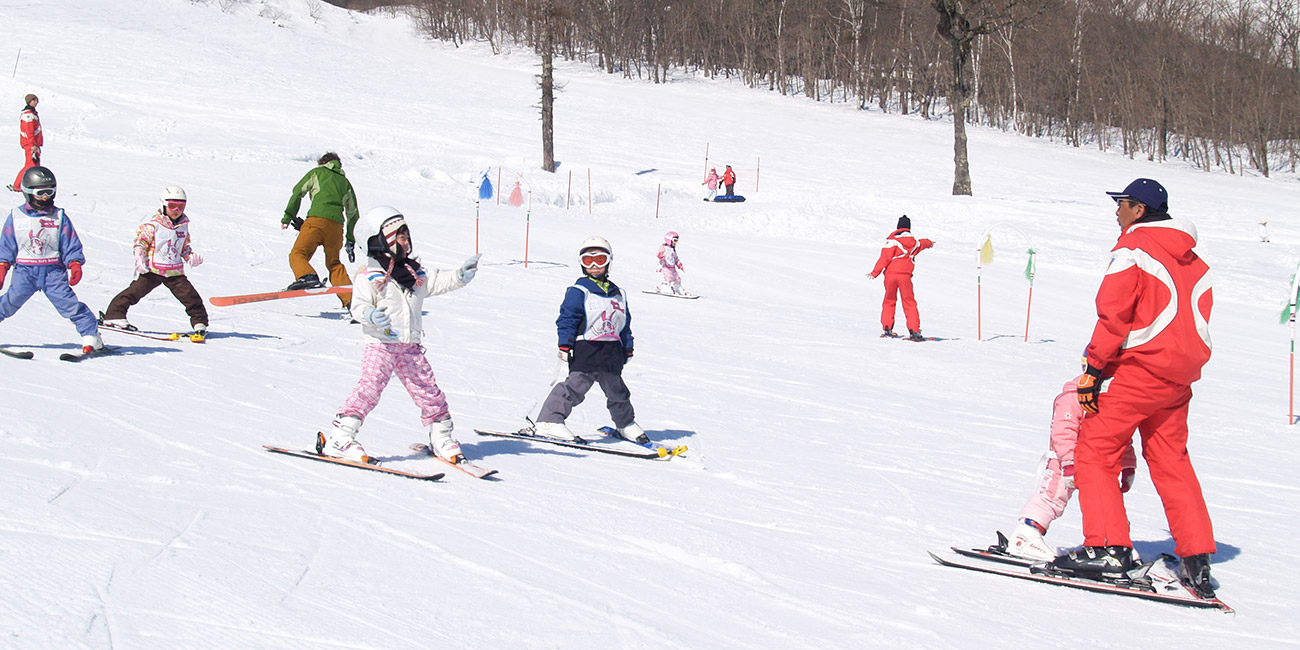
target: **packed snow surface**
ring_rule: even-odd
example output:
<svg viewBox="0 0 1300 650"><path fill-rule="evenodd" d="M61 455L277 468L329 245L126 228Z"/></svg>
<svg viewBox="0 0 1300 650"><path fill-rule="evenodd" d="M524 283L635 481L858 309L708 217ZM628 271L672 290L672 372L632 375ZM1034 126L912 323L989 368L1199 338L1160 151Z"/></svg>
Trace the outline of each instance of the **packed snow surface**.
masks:
<svg viewBox="0 0 1300 650"><path fill-rule="evenodd" d="M0 640L4 648L745 648L1296 647L1298 428L1288 426L1288 329L1277 322L1300 251L1297 174L1235 176L972 127L969 138L975 197L951 197L952 122L790 97L679 73L666 85L601 73L582 61L557 66L556 174L542 173L536 56L525 48L429 42L402 16L353 14L316 1L64 0L0 5L0 58L16 68L0 85L12 121L29 91L40 95L45 159L87 252L79 298L99 311L133 279L131 237L168 183L186 188L195 247L207 260L189 275L205 297L275 290L292 281L286 258L295 233L278 227L290 189L324 151L338 151L363 208L390 204L406 214L423 263L451 269L480 248L483 268L468 288L426 301L425 345L468 455L501 474L480 482L456 471L431 484L267 453L262 444L309 448L358 379L363 339L330 296L209 309L213 334L207 344L156 342L106 331L104 340L128 353L71 365L55 359L79 344L74 328L39 295L0 327L0 346L36 352L35 361L0 358ZM1215 576L1234 616L1101 595L938 567L925 551L988 544L1013 525L1046 447L1051 400L1074 374L1095 321L1093 300L1118 229L1107 195L1137 177L1155 177L1169 189L1172 213L1193 220L1215 278L1214 353L1192 400L1190 448L1216 528ZM655 439L691 449L671 462L642 461L474 435L473 428L517 430L548 392L555 369L555 317L582 239L596 233L614 242L613 278L629 292L637 352L625 372L639 421ZM901 214L937 246L919 257L915 279L924 332L944 340L920 344L879 339L881 282L865 276ZM447 469L406 449L427 436L405 391L395 380L359 435L369 451L393 466L427 472ZM1137 549L1147 557L1174 550L1160 503L1143 465L1127 502ZM678 231L689 301L645 295L657 283L655 253L667 230ZM129 312L146 330L188 332L182 306L161 288ZM745 204L702 203L706 168L731 164ZM598 391L569 420L581 435L610 422ZM1083 541L1075 504L1046 537L1062 549ZM977 252L990 228L996 257L977 278ZM12 175L22 156L12 139L0 149ZM484 172L499 194L475 204ZM1031 246L1037 263L1032 292L1024 274ZM1258 241L1259 220L1268 218L1272 243ZM524 206L504 202L518 182Z"/></svg>

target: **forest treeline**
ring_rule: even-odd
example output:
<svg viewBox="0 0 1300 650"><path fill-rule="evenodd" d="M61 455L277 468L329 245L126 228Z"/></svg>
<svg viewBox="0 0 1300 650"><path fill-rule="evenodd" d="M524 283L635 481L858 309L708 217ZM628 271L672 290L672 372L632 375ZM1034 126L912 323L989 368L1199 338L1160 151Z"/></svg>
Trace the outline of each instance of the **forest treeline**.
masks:
<svg viewBox="0 0 1300 650"><path fill-rule="evenodd" d="M930 117L947 111L954 83L951 49L936 32L939 4L958 5L973 16L997 17L982 24L969 61L969 122L1103 149L1118 148L1131 157L1183 159L1200 168L1242 173L1251 168L1266 176L1282 168L1295 173L1300 152L1300 0L853 0L405 0L348 0L349 8L364 10L401 5L431 37L456 42L520 43L537 49L545 42L545 25L552 24L551 45L556 56L590 61L609 73L663 82L676 70L729 79L778 93Z"/></svg>

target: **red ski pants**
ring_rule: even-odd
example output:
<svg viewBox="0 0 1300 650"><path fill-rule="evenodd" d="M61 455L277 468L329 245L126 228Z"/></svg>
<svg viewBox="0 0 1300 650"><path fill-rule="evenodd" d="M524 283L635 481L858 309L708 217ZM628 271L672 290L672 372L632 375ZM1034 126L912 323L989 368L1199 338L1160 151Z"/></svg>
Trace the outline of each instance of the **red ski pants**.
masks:
<svg viewBox="0 0 1300 650"><path fill-rule="evenodd" d="M884 329L892 329L894 324L897 300L901 296L906 325L909 331L920 331L919 314L913 292L912 278L910 274L893 274L887 273L883 275L885 292L882 304L881 323Z"/></svg>
<svg viewBox="0 0 1300 650"><path fill-rule="evenodd" d="M1136 428L1141 437L1142 454L1147 463L1153 485L1161 498L1169 527L1176 544L1176 553L1183 557L1216 551L1212 525L1199 483L1186 448L1188 436L1187 415L1192 392L1190 386L1115 380L1100 396L1098 413L1089 415L1083 420L1075 453L1075 475L1086 546L1132 546L1129 523L1117 476L1121 469L1121 457Z"/></svg>
<svg viewBox="0 0 1300 650"><path fill-rule="evenodd" d="M21 183L24 175L28 169L39 164L39 156L34 155L32 147L24 147L24 165L19 171L12 186L15 191L21 191Z"/></svg>

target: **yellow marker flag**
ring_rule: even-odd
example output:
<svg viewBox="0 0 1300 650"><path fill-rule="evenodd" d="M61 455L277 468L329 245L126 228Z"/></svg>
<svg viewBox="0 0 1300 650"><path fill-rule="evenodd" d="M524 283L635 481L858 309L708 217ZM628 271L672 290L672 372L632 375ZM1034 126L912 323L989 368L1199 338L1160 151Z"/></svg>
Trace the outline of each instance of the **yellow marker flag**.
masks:
<svg viewBox="0 0 1300 650"><path fill-rule="evenodd" d="M980 250L980 260L981 264L988 264L992 262L994 257L994 253L990 233L987 237L985 242Z"/></svg>

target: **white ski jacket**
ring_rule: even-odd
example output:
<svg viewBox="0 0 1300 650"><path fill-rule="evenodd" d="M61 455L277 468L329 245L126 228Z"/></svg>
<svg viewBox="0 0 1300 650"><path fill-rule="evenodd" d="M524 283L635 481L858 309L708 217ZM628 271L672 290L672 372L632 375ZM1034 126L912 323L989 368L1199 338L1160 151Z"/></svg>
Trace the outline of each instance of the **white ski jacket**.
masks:
<svg viewBox="0 0 1300 650"><path fill-rule="evenodd" d="M417 277L424 279L424 283L410 291L405 290L395 281L390 279L385 283L385 272L378 262L371 257L366 266L356 273L353 280L353 296L350 308L352 316L362 324L362 331L368 342L389 343L420 343L422 332L422 305L425 298L458 289L466 285L458 279L456 271L434 269L430 275L423 266L417 273ZM386 331L372 324L366 319L366 310L373 307L384 310L392 323ZM378 288L383 282L383 289Z"/></svg>

